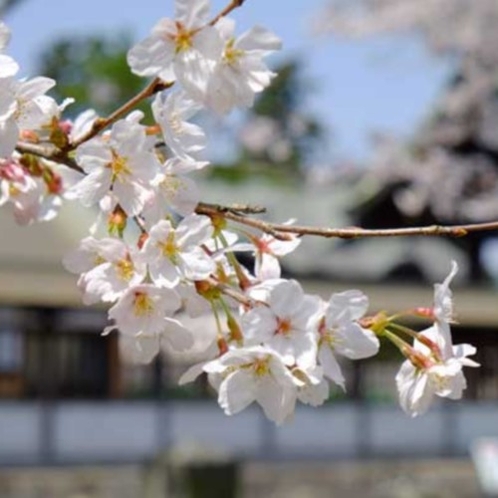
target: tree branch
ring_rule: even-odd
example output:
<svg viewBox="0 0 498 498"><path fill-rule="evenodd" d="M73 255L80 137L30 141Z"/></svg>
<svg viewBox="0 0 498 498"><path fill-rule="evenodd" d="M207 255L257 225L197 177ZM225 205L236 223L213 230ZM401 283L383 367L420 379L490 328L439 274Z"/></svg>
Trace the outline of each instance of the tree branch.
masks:
<svg viewBox="0 0 498 498"><path fill-rule="evenodd" d="M234 10L242 6L245 0L232 0L230 4L228 5L218 14L207 24L210 26L214 26L221 18L226 16Z"/></svg>
<svg viewBox="0 0 498 498"><path fill-rule="evenodd" d="M63 165L80 173L84 173L83 169L72 159L68 157L67 153L63 151L51 144L35 144L20 142L16 146L17 151L22 154L32 154L41 158L49 160Z"/></svg>
<svg viewBox="0 0 498 498"><path fill-rule="evenodd" d="M174 85L174 81L170 82L162 82L159 78L155 78L142 90L120 107L113 112L106 118L98 118L94 123L90 131L68 146L68 150L73 150L83 143L94 137L134 108L138 104L143 100L151 96L160 91L167 89Z"/></svg>
<svg viewBox="0 0 498 498"><path fill-rule="evenodd" d="M231 206L221 206L203 203L199 203L196 209L196 213L211 216L222 216L226 219L257 229L281 239L287 239L291 234L299 236L318 236L326 238L332 238L351 239L355 238L421 236L439 236L462 237L474 232L493 231L498 231L498 221L479 223L447 226L443 225L437 225L403 228L381 229L366 229L358 227L332 228L272 223L246 216L250 214L263 212L260 207L245 206L245 210L238 210Z"/></svg>

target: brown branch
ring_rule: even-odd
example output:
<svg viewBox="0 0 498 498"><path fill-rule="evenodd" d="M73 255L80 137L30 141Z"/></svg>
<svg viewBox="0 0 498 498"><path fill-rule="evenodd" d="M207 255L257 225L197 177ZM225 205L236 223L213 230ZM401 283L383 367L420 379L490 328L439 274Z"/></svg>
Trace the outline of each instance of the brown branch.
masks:
<svg viewBox="0 0 498 498"><path fill-rule="evenodd" d="M211 213L214 212L222 214L230 212L236 214L240 215L247 214L260 214L266 212L266 208L262 206L242 204L221 205L201 202L197 205L199 210L205 210Z"/></svg>
<svg viewBox="0 0 498 498"><path fill-rule="evenodd" d="M164 82L158 78L155 78L141 91L105 118L98 118L93 124L92 128L84 135L74 142L69 145L68 150L73 150L83 143L89 140L97 135L106 128L130 111L143 100L151 96L160 91L167 89L174 85L174 81L170 82Z"/></svg>
<svg viewBox="0 0 498 498"><path fill-rule="evenodd" d="M299 235L312 235L330 238L342 238L344 239L372 237L394 237L417 236L438 236L461 237L465 236L472 232L493 231L498 230L498 221L491 222L449 226L441 225L437 225L403 228L381 229L365 229L358 227L350 227L341 229L327 228L323 228L308 226L297 226L278 224L270 224L270 228L279 232L288 233L293 233Z"/></svg>
<svg viewBox="0 0 498 498"><path fill-rule="evenodd" d="M208 204L201 202L197 205L195 212L198 214L204 214L207 216L213 217L220 216L228 220L235 221L242 224L255 228L271 235L278 239L288 239L289 235L277 233L279 232L273 228L271 223L247 217L245 213L241 214L241 211L231 209L231 206L220 206L216 204ZM250 213L250 206L248 212Z"/></svg>
<svg viewBox="0 0 498 498"><path fill-rule="evenodd" d="M492 231L498 231L498 221L450 226L437 225L403 228L381 229L364 229L359 227L331 228L273 223L248 217L246 213L251 214L259 211L253 211L251 207L247 205L247 211L239 211L229 206L220 206L212 204L199 203L196 209L196 213L211 216L222 216L229 220L257 229L281 239L285 239L291 234L302 236L318 236L328 238L340 238L345 239L375 237L429 236L463 237L473 232Z"/></svg>
<svg viewBox="0 0 498 498"><path fill-rule="evenodd" d="M210 26L214 26L221 18L226 16L234 10L242 6L245 0L232 0L230 4L228 5L218 14L207 24Z"/></svg>
<svg viewBox="0 0 498 498"><path fill-rule="evenodd" d="M20 142L16 146L16 150L22 154L32 154L41 158L61 164L81 173L84 173L83 169L63 151L51 144L35 144Z"/></svg>

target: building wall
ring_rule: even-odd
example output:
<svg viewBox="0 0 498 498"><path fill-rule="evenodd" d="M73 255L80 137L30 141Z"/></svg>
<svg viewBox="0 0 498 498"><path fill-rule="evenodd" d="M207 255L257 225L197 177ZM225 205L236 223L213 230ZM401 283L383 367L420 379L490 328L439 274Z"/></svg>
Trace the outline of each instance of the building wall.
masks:
<svg viewBox="0 0 498 498"><path fill-rule="evenodd" d="M0 464L59 464L104 462L115 463L138 462L155 457L162 452L173 448L194 455L214 455L248 459L363 458L400 456L409 457L420 456L467 455L470 447L477 438L498 437L498 407L497 403L438 404L426 416L410 419L397 407L348 402L325 406L317 409L302 407L297 410L294 421L279 428L265 419L256 406L236 416L226 418L214 401L210 403L193 401L149 402L0 402Z"/></svg>

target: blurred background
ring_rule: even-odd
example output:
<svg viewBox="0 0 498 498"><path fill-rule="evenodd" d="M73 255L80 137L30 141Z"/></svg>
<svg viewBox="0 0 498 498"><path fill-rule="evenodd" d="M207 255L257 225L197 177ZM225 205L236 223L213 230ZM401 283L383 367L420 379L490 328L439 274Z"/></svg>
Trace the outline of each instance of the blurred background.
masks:
<svg viewBox="0 0 498 498"><path fill-rule="evenodd" d="M464 402L437 402L426 416L410 420L398 408L394 379L402 358L387 346L378 357L362 362L343 362L348 391L333 390L329 402L319 409L299 407L292 422L280 428L265 420L257 406L231 418L222 414L204 379L183 388L177 385L178 376L191 364L200 360L214 338L214 326L204 319L190 324L204 340L197 350L183 355L164 354L149 365L132 365L120 352L116 335L99 336L106 323L106 310L82 307L74 276L64 272L60 260L86 233L94 214L71 204L55 221L26 228L17 228L7 211L0 211L0 496L11 498L218 497L451 497L498 496L498 305L498 238L491 232L458 239L426 238L339 240L306 239L296 253L282 260L286 276L300 279L307 291L327 297L333 292L358 287L370 296L372 312L432 305L432 284L445 278L453 258L460 266L454 289L459 324L454 327L454 342L475 344L481 368L466 371L468 383ZM199 118L210 134L212 169L198 177L207 202L265 204L270 220L282 221L295 216L302 223L338 227L355 225L372 228L480 222L498 219L498 5L497 0L288 0L283 4L248 0L234 15L242 31L256 23L275 31L284 40L284 50L270 61L278 76L250 111L235 113L226 120L205 116ZM20 62L24 76L45 75L57 79L56 98L76 97L67 114L74 116L89 107L106 114L145 83L128 72L124 56L131 44L147 35L154 22L173 13L173 2L131 2L87 0L83 3L48 0L2 0L0 14L14 32L9 52ZM215 0L213 10L223 8L224 1Z"/></svg>

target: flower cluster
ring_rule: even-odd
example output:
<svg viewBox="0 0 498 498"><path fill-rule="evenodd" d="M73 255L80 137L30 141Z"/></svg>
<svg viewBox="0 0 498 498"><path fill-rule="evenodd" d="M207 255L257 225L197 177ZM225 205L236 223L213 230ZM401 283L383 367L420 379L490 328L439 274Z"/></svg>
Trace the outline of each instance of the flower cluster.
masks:
<svg viewBox="0 0 498 498"><path fill-rule="evenodd" d="M398 316L390 317L383 313L367 317L368 297L356 289L334 294L327 300L305 293L297 281L282 278L279 259L299 247L299 237L281 232L261 233L239 216L235 225L224 209L201 203L200 191L190 173L209 166L202 154L206 145L205 131L190 119L203 108L223 114L236 107L251 106L256 94L269 85L273 75L262 59L281 46L277 36L258 26L237 37L234 22L223 15L209 20L209 0L176 0L175 19L161 19L146 38L128 52L128 63L135 74L154 77L142 98L154 96L151 106L154 125L143 124L143 114L125 106L118 114L124 118L102 119L89 111L70 123L61 120L62 107L44 94L55 82L44 77L17 81L18 64L6 55L0 55L0 204L10 203L19 222L50 219L63 196L79 200L85 206L97 206L101 220L64 261L66 269L78 275L78 284L85 304L108 303L108 318L114 322L103 333L119 330L122 345L135 360L148 362L164 347L183 352L196 345L196 335L181 322L179 310L195 317L208 312L214 313L218 327L216 346L208 360L191 368L182 376L181 383L192 381L203 371L218 394L219 405L230 416L256 401L271 420L280 423L292 417L296 402L317 406L328 400L330 381L345 390L347 382L341 370L341 357L357 360L377 354L382 336L396 344L406 358L396 379L403 409L415 415L425 410L434 395L459 398L465 385L461 367L477 365L466 357L475 352L469 345L452 346L450 333L451 299L449 284L457 266L442 285L436 286L435 305L428 310L412 312L431 317L433 325L419 334L397 323ZM235 255L242 250L254 253L254 269L242 266ZM7 46L8 30L0 24L0 48ZM415 339L412 346L399 336L406 333ZM64 164L73 177L59 173Z"/></svg>
<svg viewBox="0 0 498 498"><path fill-rule="evenodd" d="M63 192L63 179L67 174L51 161L40 160L34 156L23 156L15 151L18 141L28 141L34 144L44 140L55 142L64 134L61 128L60 117L62 111L69 102L59 105L50 97L44 94L56 84L51 78L37 77L30 79L17 79L19 65L8 55L0 53L0 205L10 204L16 221L21 224L47 220L54 218L60 205ZM4 23L0 21L0 52L6 49L10 36L10 32Z"/></svg>

